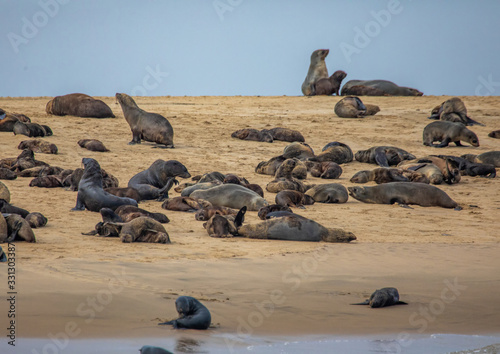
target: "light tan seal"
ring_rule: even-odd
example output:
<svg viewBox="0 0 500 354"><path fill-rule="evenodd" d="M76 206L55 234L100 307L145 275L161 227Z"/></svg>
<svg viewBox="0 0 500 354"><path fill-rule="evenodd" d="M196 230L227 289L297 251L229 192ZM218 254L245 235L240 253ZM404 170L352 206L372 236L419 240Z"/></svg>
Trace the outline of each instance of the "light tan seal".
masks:
<svg viewBox="0 0 500 354"><path fill-rule="evenodd" d="M377 105L364 104L359 97L350 96L342 99L334 106L334 111L337 116L341 118L363 118L367 116L374 115L380 111L380 109Z"/></svg>
<svg viewBox="0 0 500 354"><path fill-rule="evenodd" d="M328 78L328 71L326 66L325 59L329 52L329 49L319 49L312 52L310 60L310 64L307 75L303 83L301 88L302 92L305 96L310 96L313 91L312 85L319 80L324 78Z"/></svg>

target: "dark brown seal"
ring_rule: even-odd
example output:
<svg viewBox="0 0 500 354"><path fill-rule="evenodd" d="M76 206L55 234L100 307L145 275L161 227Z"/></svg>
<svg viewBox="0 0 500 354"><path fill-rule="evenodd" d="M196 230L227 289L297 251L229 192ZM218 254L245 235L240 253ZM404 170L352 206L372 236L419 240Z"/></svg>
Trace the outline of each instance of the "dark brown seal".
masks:
<svg viewBox="0 0 500 354"><path fill-rule="evenodd" d="M81 93L74 93L61 96L56 96L47 103L46 108L46 112L49 114L60 116L70 115L79 117L102 118L114 118L115 116L108 105L107 105L102 101Z"/></svg>
<svg viewBox="0 0 500 354"><path fill-rule="evenodd" d="M497 139L500 139L500 130L495 130L497 131L492 131L488 134L488 138L489 137Z"/></svg>
<svg viewBox="0 0 500 354"><path fill-rule="evenodd" d="M165 199L161 207L167 210L177 211L190 212L199 210L204 208L204 204L193 198L181 196L182 197L177 197Z"/></svg>
<svg viewBox="0 0 500 354"><path fill-rule="evenodd" d="M1 182L0 183L0 200L3 200L7 202L8 203L10 203L10 194L9 190L5 184Z"/></svg>
<svg viewBox="0 0 500 354"><path fill-rule="evenodd" d="M5 199L0 199L0 211L1 213L14 214L20 215L23 219L24 218L28 215L29 215L29 211L19 207L17 207L11 204Z"/></svg>
<svg viewBox="0 0 500 354"><path fill-rule="evenodd" d="M362 187L360 186L348 187L349 193L352 197L364 203L385 204L392 204L396 203L404 205L413 204L419 205L424 207L435 206L447 208L453 208L460 209L457 203L450 198L446 193L438 188L427 184L417 183L393 182L378 185L371 187Z"/></svg>
<svg viewBox="0 0 500 354"><path fill-rule="evenodd" d="M322 162L306 161L306 165L308 170L313 177L317 177L325 179L336 179L341 176L343 171L340 165L334 162L328 161Z"/></svg>
<svg viewBox="0 0 500 354"><path fill-rule="evenodd" d="M174 144L173 140L174 136L174 132L172 127L168 120L160 114L147 112L138 107L134 100L129 96L123 93L116 93L116 97L122 108L124 116L131 129L133 136L132 141L128 144L141 144L141 139L143 140L165 145L165 147L174 148Z"/></svg>
<svg viewBox="0 0 500 354"><path fill-rule="evenodd" d="M347 163L353 161L353 155L352 151L349 146L343 143L337 142L330 142L323 148L321 153L309 159L309 161L324 162L334 162L338 164Z"/></svg>
<svg viewBox="0 0 500 354"><path fill-rule="evenodd" d="M22 142L18 145L18 149L22 150L29 149L36 153L56 154L58 153L58 149L56 145L54 144L41 139L31 139L33 140L28 140L20 141Z"/></svg>
<svg viewBox="0 0 500 354"><path fill-rule="evenodd" d="M292 173L297 164L298 160L290 158L284 161L279 167L276 171L274 180L273 180L266 185L266 191L273 193L277 193L284 190L295 190L303 193L307 190L307 186L306 186L300 181L292 176Z"/></svg>
<svg viewBox="0 0 500 354"><path fill-rule="evenodd" d="M206 222L203 225L207 232L210 237L221 238L232 237L238 234L238 228L242 225L247 208L245 206L240 209L236 215L225 215L215 214Z"/></svg>
<svg viewBox="0 0 500 354"><path fill-rule="evenodd" d="M352 304L350 305L368 305L372 308L377 308L396 305L407 305L407 303L399 300L400 298L399 293L397 289L392 287L385 288L379 289L372 293L369 299L368 298L365 302Z"/></svg>
<svg viewBox="0 0 500 354"><path fill-rule="evenodd" d="M361 85L355 85L350 87L348 87L350 88L344 92L343 95L364 96L392 96L383 90L378 88Z"/></svg>
<svg viewBox="0 0 500 354"><path fill-rule="evenodd" d="M440 105L436 107L431 111L431 115L428 119L435 119L444 121L457 122L463 123L465 125L479 125L484 126L484 125L470 118L467 114L467 110L464 103L459 97L454 97L448 100L447 100Z"/></svg>
<svg viewBox="0 0 500 354"><path fill-rule="evenodd" d="M343 118L362 118L367 116L374 115L380 111L379 107L375 105L364 104L359 97L353 97L349 96L342 99L336 104L334 110L337 116Z"/></svg>
<svg viewBox="0 0 500 354"><path fill-rule="evenodd" d="M310 205L314 204L315 200L310 196L301 192L293 190L285 190L278 192L275 198L275 203L279 205L291 207L304 208L304 205Z"/></svg>
<svg viewBox="0 0 500 354"><path fill-rule="evenodd" d="M448 146L452 141L457 146L461 146L461 140L468 143L475 147L479 147L479 141L477 135L466 127L463 123L459 123L446 121L437 121L429 124L423 129L423 144L427 146L437 147L439 148ZM440 141L440 144L432 144L436 141Z"/></svg>
<svg viewBox="0 0 500 354"><path fill-rule="evenodd" d="M38 212L33 212L28 214L25 218L26 222L27 221L31 228L37 228L42 227L46 225L48 220L47 219L44 215Z"/></svg>
<svg viewBox="0 0 500 354"><path fill-rule="evenodd" d="M479 163L490 164L496 167L500 167L500 151L491 151L483 153L482 153L478 155L469 154L463 155L460 157L467 159L467 160L472 162Z"/></svg>
<svg viewBox="0 0 500 354"><path fill-rule="evenodd" d="M246 128L244 129L238 130L232 133L230 137L235 138L242 140L246 140L272 143L273 139L272 135L268 132L264 130L260 131L256 129L250 129Z"/></svg>
<svg viewBox="0 0 500 354"><path fill-rule="evenodd" d="M388 168L382 167L384 168L377 168L373 170L367 170L359 171L352 176L349 182L356 183L366 183L370 181L376 182L377 184L393 182L409 182L409 179L403 175L403 169Z"/></svg>
<svg viewBox="0 0 500 354"><path fill-rule="evenodd" d="M328 71L326 66L325 59L329 52L329 49L319 49L314 51L311 55L310 60L310 64L307 75L301 87L302 93L306 96L312 95L313 89L312 87L314 83L323 78L328 78Z"/></svg>
<svg viewBox="0 0 500 354"><path fill-rule="evenodd" d="M405 87L399 86L394 83L390 81L384 80L350 80L343 86L341 94L344 95L357 95L357 93L351 91L351 87L358 86L362 86L369 87L377 89L372 91L368 90L365 92L370 93L380 93L384 95L397 96L421 96L424 94L416 89ZM381 94L376 94L377 97Z"/></svg>
<svg viewBox="0 0 500 354"><path fill-rule="evenodd" d="M237 215L238 211L238 210L230 208L219 206L211 206L209 207L203 207L203 208L196 211L195 215L195 219L199 221L206 221L216 214L223 215L221 216L232 215Z"/></svg>
<svg viewBox="0 0 500 354"><path fill-rule="evenodd" d="M25 135L29 137L43 137L47 135L46 131L44 127L36 123L27 123L19 121L15 123L13 127L13 131L14 135L16 135L20 134Z"/></svg>
<svg viewBox="0 0 500 354"><path fill-rule="evenodd" d="M205 200L216 206L223 206L235 209L240 209L245 205L249 211L257 211L262 207L269 204L266 200L251 190L240 185L232 184L223 184L204 190L197 190L191 193L192 198Z"/></svg>
<svg viewBox="0 0 500 354"><path fill-rule="evenodd" d="M274 140L289 142L304 142L305 140L303 136L299 131L294 130L287 128L278 127L267 130L267 129L261 131L269 132Z"/></svg>
<svg viewBox="0 0 500 354"><path fill-rule="evenodd" d="M0 179L8 180L12 180L17 178L17 174L9 169L4 167L0 167Z"/></svg>
<svg viewBox="0 0 500 354"><path fill-rule="evenodd" d="M271 175L274 176L277 170L283 162L287 159L282 155L271 158L270 160L260 162L255 169L255 172L259 174ZM292 177L300 179L305 179L307 176L307 169L306 165L297 159L296 158L297 163L292 173Z"/></svg>
<svg viewBox="0 0 500 354"><path fill-rule="evenodd" d="M133 199L139 202L141 199L139 192L134 188L128 187L112 187L108 188L104 188L105 191L113 195L120 197L125 197Z"/></svg>
<svg viewBox="0 0 500 354"><path fill-rule="evenodd" d="M109 151L104 145L101 141L94 139L83 139L78 141L78 145L81 147L91 151L102 152L107 152Z"/></svg>
<svg viewBox="0 0 500 354"><path fill-rule="evenodd" d="M30 187L51 188L55 188L62 187L64 186L61 179L57 176L51 175L47 175L49 176L37 177L30 181L29 185Z"/></svg>
<svg viewBox="0 0 500 354"><path fill-rule="evenodd" d="M311 95L331 95L336 94L338 97L341 84L342 80L348 75L344 71L338 70L332 74L329 78L322 78L315 82L312 86L312 90Z"/></svg>
<svg viewBox="0 0 500 354"><path fill-rule="evenodd" d="M63 170L62 168L55 166L47 166L43 165L41 166L37 166L25 169L24 170L17 173L18 177L43 177L53 175L59 175Z"/></svg>
<svg viewBox="0 0 500 354"><path fill-rule="evenodd" d="M287 206L285 206L277 204L272 204L262 207L258 212L258 217L262 220L264 220L268 218L268 214L276 212L284 211L292 213L291 212L293 211Z"/></svg>
<svg viewBox="0 0 500 354"><path fill-rule="evenodd" d="M356 161L367 163L377 164L382 167L388 167L391 165L398 165L401 161L415 159L415 156L402 149L396 147L388 146L376 146L370 148L366 150L360 150L356 152L355 157Z"/></svg>
<svg viewBox="0 0 500 354"><path fill-rule="evenodd" d="M32 150L28 149L24 149L21 153L16 159L15 163L12 165L12 169L18 172L24 171L24 170L39 166L49 166L46 162L40 161L35 159L35 155Z"/></svg>
<svg viewBox="0 0 500 354"><path fill-rule="evenodd" d="M314 157L314 152L312 148L306 143L300 142L293 142L284 148L282 156L286 159L292 158L296 158L300 160L306 160L306 159Z"/></svg>
<svg viewBox="0 0 500 354"><path fill-rule="evenodd" d="M74 191L78 191L79 183L83 175L84 170L80 168L77 168L64 178L61 177L63 182L63 186L69 187L70 190ZM118 179L103 169L101 167L101 171L103 182L103 188L109 188L118 187L119 183Z"/></svg>
<svg viewBox="0 0 500 354"><path fill-rule="evenodd" d="M31 227L28 222L21 216L17 214L8 214L5 218L8 228L9 239L4 241L12 242L17 241L24 241L33 243L37 241L36 240L34 233Z"/></svg>
<svg viewBox="0 0 500 354"><path fill-rule="evenodd" d="M123 205L116 208L115 212L124 222L128 222L138 217L143 216L152 218L161 223L169 223L169 218L165 214L161 213L155 213L147 211L147 210L130 205Z"/></svg>
<svg viewBox="0 0 500 354"><path fill-rule="evenodd" d="M122 226L119 235L122 242L127 243L136 242L159 243L171 243L169 236L163 225L154 219L149 217L144 217L142 216L125 223L109 223L113 225Z"/></svg>

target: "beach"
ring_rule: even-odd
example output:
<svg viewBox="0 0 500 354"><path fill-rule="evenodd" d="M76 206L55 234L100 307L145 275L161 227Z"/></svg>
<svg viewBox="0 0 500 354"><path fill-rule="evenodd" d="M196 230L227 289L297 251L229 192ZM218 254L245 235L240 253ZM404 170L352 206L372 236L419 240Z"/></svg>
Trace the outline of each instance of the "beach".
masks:
<svg viewBox="0 0 500 354"><path fill-rule="evenodd" d="M155 337L155 345L171 345L172 338L188 338L202 342L198 352L247 351L255 336L260 346L266 337L292 338L368 336L402 338L433 335L490 336L491 343L472 343L484 345L500 342L500 304L496 301L500 288L499 267L500 235L498 231L500 212L499 179L463 176L458 184L438 186L462 207L460 211L435 207L365 204L351 198L344 204L315 204L294 212L332 228L341 228L356 234L357 240L348 244L293 242L236 238L212 239L192 213L163 210L159 201L143 201L138 205L148 211L165 213L171 221L164 225L172 244L121 243L119 239L84 236L101 220L100 213L69 210L75 206L77 193L61 188L46 189L27 186L31 178L1 181L10 189L12 205L43 213L49 220L46 227L35 229L36 243L15 242L16 302L16 342L27 341L40 353L49 344L71 354L70 343L82 341L92 349L92 339L142 342ZM500 128L497 114L500 104L498 97L462 97L472 118L486 125L469 127L479 136L480 147L463 146L438 149L422 145L422 129L431 121L427 119L432 109L450 96L397 97L363 97L363 102L380 106L381 111L374 116L360 119L339 119L332 110L341 97L136 97L136 102L143 110L162 114L173 125L175 149L161 149L150 143L127 145L133 136L114 97L98 97L110 106L117 118L103 119L49 116L44 109L50 97L0 98L0 109L28 115L33 122L49 125L55 134L43 139L57 145L58 155L36 153L35 158L55 166L73 169L80 167L82 158L92 157L124 187L132 176L150 166L156 159L177 160L185 165L192 176L214 171L237 174L264 188L273 178L253 172L258 163L280 155L288 142L267 143L234 139L230 135L237 129L286 127L300 131L317 154L328 142L337 141L347 144L353 152L379 145L397 146L419 157L431 154L464 155L500 149L500 140L487 137L489 132ZM205 332L176 330L156 324L176 317L174 301L179 295L193 296L206 305L212 314L212 326ZM377 309L349 304L365 301L375 289L396 286L407 305ZM378 166L354 161L343 165L340 179L325 180L308 176L306 183L339 183L347 187L354 185L349 180L356 171L373 169ZM19 156L17 145L28 137L0 131L0 158ZM111 152L93 152L80 148L76 141L86 138L100 139ZM9 328L8 303L0 307L0 323ZM258 223L257 212L247 212L244 223ZM7 273L1 271L0 287L7 296ZM17 353L15 348L2 341L0 352ZM275 194L264 191L267 202L274 203ZM402 353L412 346L399 345ZM171 197L180 195L172 190Z"/></svg>

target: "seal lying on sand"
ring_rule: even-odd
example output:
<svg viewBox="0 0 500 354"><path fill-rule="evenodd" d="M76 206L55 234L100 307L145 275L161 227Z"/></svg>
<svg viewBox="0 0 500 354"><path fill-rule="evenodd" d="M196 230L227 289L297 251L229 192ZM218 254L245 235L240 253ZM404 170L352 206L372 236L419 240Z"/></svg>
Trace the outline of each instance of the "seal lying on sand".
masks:
<svg viewBox="0 0 500 354"><path fill-rule="evenodd" d="M325 179L336 179L341 176L343 171L340 165L335 162L330 161L320 162L322 163L311 161L306 161L306 165L308 170L313 177L317 177Z"/></svg>
<svg viewBox="0 0 500 354"><path fill-rule="evenodd" d="M483 153L482 153L478 155L468 154L462 155L461 157L468 160L469 161L473 162L478 163L490 164L496 167L500 167L500 151L491 151Z"/></svg>
<svg viewBox="0 0 500 354"><path fill-rule="evenodd" d="M238 234L244 237L262 239L269 239L295 241L307 241L316 242L320 241L329 242L349 242L357 238L350 232L345 231L341 229L330 229L325 227L314 221L298 215L284 211L279 213L279 216L268 219L256 224L249 224L241 226L238 230Z"/></svg>
<svg viewBox="0 0 500 354"><path fill-rule="evenodd" d="M246 129L241 129L234 132L231 135L232 138L236 138L242 140L246 140L272 143L273 139L272 135L268 132L263 130L264 131L260 131L256 129L252 129L244 128Z"/></svg>
<svg viewBox="0 0 500 354"><path fill-rule="evenodd" d="M293 142L285 147L282 155L285 159L296 158L300 160L306 160L306 159L314 157L314 152L312 148L306 143L300 142Z"/></svg>
<svg viewBox="0 0 500 354"><path fill-rule="evenodd" d="M348 75L344 71L338 70L328 78L324 78L320 79L314 83L313 82L311 95L331 95L336 94L338 97L341 84L342 80Z"/></svg>
<svg viewBox="0 0 500 354"><path fill-rule="evenodd" d="M56 154L58 153L58 149L56 145L54 144L41 139L30 139L32 140L28 140L20 141L22 142L18 145L18 149L22 150L29 149L36 153Z"/></svg>
<svg viewBox="0 0 500 354"><path fill-rule="evenodd" d="M438 188L431 185L420 183L392 182L369 187L362 187L360 186L348 187L349 195L358 200L365 203L384 204L392 204L396 203L404 205L413 204L419 205L424 207L435 206L446 208L455 208L457 211L461 209L456 202L451 199L446 193Z"/></svg>
<svg viewBox="0 0 500 354"><path fill-rule="evenodd" d="M189 196L195 199L203 199L215 206L223 206L239 210L243 207L246 206L249 211L257 211L262 207L269 204L266 200L251 190L240 185L232 184L225 184L204 190L196 190Z"/></svg>
<svg viewBox="0 0 500 354"><path fill-rule="evenodd" d="M203 225L207 232L210 237L220 238L231 237L235 236L238 232L238 228L242 225L247 208L243 206L236 215L225 215L215 214L206 222Z"/></svg>
<svg viewBox="0 0 500 354"><path fill-rule="evenodd" d="M282 155L271 158L271 159L267 161L262 161L256 166L255 171L256 173L261 174L270 175L274 176L277 170L283 162L287 159ZM297 162L296 166L292 172L292 177L300 179L305 179L307 176L307 167L301 162Z"/></svg>
<svg viewBox="0 0 500 354"><path fill-rule="evenodd" d="M61 116L69 115L81 117L102 118L113 118L115 117L108 105L107 105L102 101L81 93L75 93L62 96L57 96L49 101L46 106L46 113Z"/></svg>
<svg viewBox="0 0 500 354"><path fill-rule="evenodd" d="M128 187L111 187L109 188L104 188L105 191L116 196L121 197L125 197L133 199L138 203L141 199L139 192L134 188Z"/></svg>
<svg viewBox="0 0 500 354"><path fill-rule="evenodd" d="M102 152L107 152L109 151L104 145L101 141L94 139L82 139L78 141L78 145L81 147L91 151Z"/></svg>
<svg viewBox="0 0 500 354"><path fill-rule="evenodd" d="M171 325L177 329L181 328L192 329L206 329L210 326L211 320L211 315L208 309L195 298L188 296L180 296L175 300L176 309L179 315L178 319L158 324L160 325Z"/></svg>
<svg viewBox="0 0 500 354"><path fill-rule="evenodd" d="M77 191L78 189L79 183L84 173L84 169L78 168L68 174L63 179L63 174L61 171L61 177L63 185L67 187L72 191ZM113 188L118 187L119 183L118 179L103 169L101 169L101 172L103 180L103 188Z"/></svg>
<svg viewBox="0 0 500 354"><path fill-rule="evenodd" d="M311 55L310 60L310 64L307 75L301 87L302 93L306 96L312 95L313 91L312 85L319 80L324 78L328 78L328 71L326 66L325 59L329 52L329 49L319 49L314 51Z"/></svg>
<svg viewBox="0 0 500 354"><path fill-rule="evenodd" d="M47 135L48 135L44 127L36 123L28 123L19 121L14 124L12 132L16 135L21 134L30 137L43 137Z"/></svg>
<svg viewBox="0 0 500 354"><path fill-rule="evenodd" d="M339 164L351 162L353 159L353 155L352 151L349 146L343 143L337 142L330 142L323 148L321 153L308 159L310 160L308 161L325 162L330 161Z"/></svg>
<svg viewBox="0 0 500 354"><path fill-rule="evenodd" d="M168 193L174 182L175 177L187 178L191 177L186 167L181 163L175 160L163 161L165 160L158 159L147 169L137 174L130 179L127 186L134 188L139 192L142 200L147 200L158 199L162 200L168 198Z"/></svg>
<svg viewBox="0 0 500 354"><path fill-rule="evenodd" d="M44 215L38 212L33 212L28 214L25 218L26 222L27 221L31 228L37 228L42 227L46 225L48 220L47 219Z"/></svg>
<svg viewBox="0 0 500 354"><path fill-rule="evenodd" d="M277 204L273 204L262 207L258 212L258 215L259 219L264 220L269 218L268 215L269 214L276 212L282 211L286 211L292 213L292 210L287 206L285 206Z"/></svg>
<svg viewBox="0 0 500 354"><path fill-rule="evenodd" d="M377 168L373 170L369 170L359 171L353 175L349 182L356 183L365 183L369 181L375 181L377 184L393 182L409 182L409 179L403 176L403 169L383 168Z"/></svg>
<svg viewBox="0 0 500 354"><path fill-rule="evenodd" d="M431 115L428 119L433 119L445 121L458 122L462 123L465 125L479 125L484 126L484 125L470 118L467 114L467 110L464 103L461 99L457 97L453 97L440 105L436 107L431 111Z"/></svg>
<svg viewBox="0 0 500 354"><path fill-rule="evenodd" d="M158 144L162 144L166 147L174 148L173 138L174 136L173 128L166 118L159 114L147 112L139 108L133 99L129 96L123 93L116 93L116 97L122 108L125 118L131 129L133 136L133 140L128 144L140 144L142 140L153 142Z"/></svg>
<svg viewBox="0 0 500 354"><path fill-rule="evenodd" d="M500 130L495 130L497 131L493 131L488 134L488 138L489 137L497 139L500 139Z"/></svg>
<svg viewBox="0 0 500 354"><path fill-rule="evenodd" d="M436 157L452 161L459 171L461 175L472 176L472 177L479 176L489 178L496 178L496 171L495 166L491 164L487 164L471 162L464 158L455 156L445 155L438 155Z"/></svg>
<svg viewBox="0 0 500 354"><path fill-rule="evenodd" d="M140 350L139 349L140 354L173 354L173 353L160 347L145 345L146 346L142 346Z"/></svg>
<svg viewBox="0 0 500 354"><path fill-rule="evenodd" d="M462 146L460 141L464 141L475 147L479 147L479 141L477 135L466 127L463 123L450 122L446 121L438 121L428 124L423 131L423 145L441 148L442 147L447 147L449 143L454 142L456 146ZM442 142L437 145L433 144L436 141Z"/></svg>
<svg viewBox="0 0 500 354"><path fill-rule="evenodd" d="M28 222L21 216L17 214L3 214L8 227L8 237L2 241L1 239L0 242L5 242L24 241L33 243L36 242L35 236L31 227Z"/></svg>
<svg viewBox="0 0 500 354"><path fill-rule="evenodd" d="M359 92L365 87L371 88L376 90L365 90L365 95L369 95L378 96L382 95L399 96L421 96L424 94L416 89L405 87L401 87L390 81L384 80L350 80L342 87L341 95L361 95Z"/></svg>
<svg viewBox="0 0 500 354"><path fill-rule="evenodd" d="M98 213L101 208L109 208L114 210L121 205L132 205L137 207L137 202L130 198L121 198L104 191L103 186L101 170L99 163L95 160L91 158L83 158L82 162L85 168L81 179L78 186L78 192L76 206L71 210L78 211L87 209Z"/></svg>
<svg viewBox="0 0 500 354"><path fill-rule="evenodd" d="M335 106L334 111L337 116L343 118L362 118L367 116L374 115L380 111L379 107L375 105L364 104L359 97L353 97L346 97L340 100Z"/></svg>
<svg viewBox="0 0 500 354"><path fill-rule="evenodd" d="M389 306L402 304L403 306L408 304L399 300L400 299L399 294L397 289L392 287L387 287L389 288L384 288L376 290L370 297L370 298L365 301L361 303L350 304L353 305L368 305L372 308L377 308Z"/></svg>
<svg viewBox="0 0 500 354"><path fill-rule="evenodd" d="M299 160L293 159L287 159L280 165L275 174L275 178L266 185L266 191L273 193L277 193L284 190L295 190L303 193L309 188L304 183L293 177L292 174Z"/></svg>
<svg viewBox="0 0 500 354"><path fill-rule="evenodd" d="M264 131L269 132L274 140L289 142L304 142L305 140L303 136L299 131L294 130L287 128L277 127L267 130L267 129L262 131Z"/></svg>
<svg viewBox="0 0 500 354"><path fill-rule="evenodd" d="M8 203L10 203L10 192L6 185L4 183L0 182L0 200L4 200Z"/></svg>
<svg viewBox="0 0 500 354"><path fill-rule="evenodd" d="M315 200L309 195L293 190L284 190L277 193L275 199L275 203L281 205L291 207L295 207L304 209L304 205L310 205L314 204Z"/></svg>
<svg viewBox="0 0 500 354"><path fill-rule="evenodd" d="M305 194L313 198L315 202L326 203L343 203L347 202L348 198L348 194L346 189L343 185L336 183L329 183L327 184L323 184L317 185L307 191Z"/></svg>
<svg viewBox="0 0 500 354"><path fill-rule="evenodd" d="M0 179L9 180L13 180L17 178L18 177L15 172L14 172L7 168L1 167L0 168Z"/></svg>
<svg viewBox="0 0 500 354"><path fill-rule="evenodd" d="M165 199L161 207L164 209L169 210L175 211L190 212L199 210L207 206L206 201L202 202L197 200L190 197L181 196L179 197L169 198Z"/></svg>
<svg viewBox="0 0 500 354"><path fill-rule="evenodd" d="M207 221L215 215L217 214L222 216L231 215L236 216L238 212L238 210L230 208L218 206L210 206L208 207L204 206L204 207L196 211L195 215L195 219L199 221Z"/></svg>
<svg viewBox="0 0 500 354"><path fill-rule="evenodd" d="M401 161L406 160L410 160L415 159L415 156L402 149L396 147L388 146L376 146L370 148L366 150L360 150L356 152L355 157L356 161L367 163L377 164L382 167L388 167L391 165L398 165Z"/></svg>

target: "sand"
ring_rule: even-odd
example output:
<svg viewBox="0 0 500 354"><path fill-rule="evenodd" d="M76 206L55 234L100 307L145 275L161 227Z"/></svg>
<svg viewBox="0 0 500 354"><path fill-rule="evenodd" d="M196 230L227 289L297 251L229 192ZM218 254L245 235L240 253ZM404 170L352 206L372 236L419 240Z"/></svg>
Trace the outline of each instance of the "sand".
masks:
<svg viewBox="0 0 500 354"><path fill-rule="evenodd" d="M342 228L356 234L357 241L347 244L337 244L210 238L192 213L165 211L157 201L140 202L140 207L156 212L163 212L172 220L165 225L173 244L124 244L115 238L106 239L80 235L93 229L101 217L98 213L69 211L76 204L76 193L59 188L49 189L28 187L31 177L2 182L8 186L13 204L31 211L41 211L49 220L48 226L35 230L37 244L16 243L17 337L46 337L52 334L69 332L71 338L176 336L174 330L155 325L159 321L176 316L174 302L177 295L190 295L198 298L211 309L213 326L207 333L215 336L225 333L238 338L244 335L281 335L407 333L413 334L432 333L479 334L500 332L500 305L496 299L500 290L499 269L500 234L498 230L500 211L499 180L464 176L459 184L438 186L463 207L462 211L431 207L402 208L396 205L370 205L351 199L340 205L315 204L297 212L328 227ZM472 118L487 125L471 127L479 137L481 147L450 147L439 150L422 145L422 132L431 109L450 97L366 97L363 102L380 105L381 111L375 116L363 119L340 119L332 111L339 97L140 97L135 100L142 109L164 115L174 127L176 149L155 149L154 144L128 145L132 134L114 97L101 97L114 111L116 119L98 119L48 116L44 110L49 97L23 98L0 98L0 107L7 111L27 114L33 122L50 125L55 135L44 139L58 145L58 155L36 154L37 159L62 168L79 168L83 157L93 157L125 187L132 176L148 167L157 159L174 159L183 163L192 175L215 171L238 174L263 187L273 178L253 172L258 163L280 154L287 142L264 143L238 140L230 137L233 131L243 128L269 128L280 126L299 130L317 153L327 142L338 141L348 144L354 152L377 145L395 145L419 156L438 153L454 155L500 150L500 140L487 137L488 132L499 129L498 115L500 100L495 97L462 97ZM395 285L408 305L379 310L348 304L363 301L374 289ZM28 137L0 132L0 158L15 157L21 152L16 146ZM338 181L307 177L310 183L339 183L350 187L349 179L357 171L377 167L354 161L342 166L344 172ZM83 138L100 139L111 152L91 152L79 147L77 141ZM8 325L6 304L0 306L0 325ZM257 222L256 212L247 212L246 223ZM6 274L1 272L0 289L6 289ZM275 195L266 191L265 198L272 203ZM68 322L76 325L68 332Z"/></svg>

